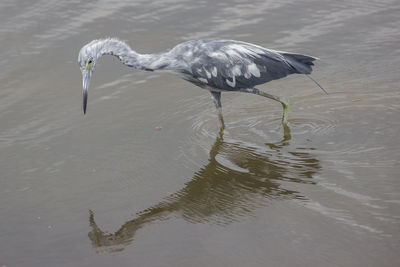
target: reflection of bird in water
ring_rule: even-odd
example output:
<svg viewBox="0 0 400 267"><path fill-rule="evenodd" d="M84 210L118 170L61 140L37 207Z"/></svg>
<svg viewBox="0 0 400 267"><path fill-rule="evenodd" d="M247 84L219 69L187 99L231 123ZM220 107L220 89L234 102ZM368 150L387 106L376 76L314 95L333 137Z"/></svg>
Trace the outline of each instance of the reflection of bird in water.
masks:
<svg viewBox="0 0 400 267"><path fill-rule="evenodd" d="M182 189L168 197L162 202L139 213L137 217L125 223L114 233L103 232L95 223L93 211L90 215L90 225L92 229L88 234L93 246L99 250L114 251L122 250L126 245L130 244L136 231L146 225L159 220L167 219L171 216L180 216L190 222L202 222L206 221L210 223L227 224L249 214L258 207L263 205L271 199L303 198L298 192L284 188L279 181L283 180L300 183L313 183L311 178L320 168L319 161L307 152L284 152L283 148L288 146L291 138L289 128L285 127L285 137L279 142L262 147L255 145L245 145L240 142L224 142L222 129L211 149L209 162L194 174L193 179L185 185Z"/></svg>
<svg viewBox="0 0 400 267"><path fill-rule="evenodd" d="M184 79L202 88L209 90L214 100L222 127L224 127L223 116L222 118L221 92L227 92L232 91L250 93L263 96L281 103L283 107L282 123L286 126L289 112L289 101L283 98L266 93L254 87L292 74L311 74L314 57L292 53L267 49L253 44L230 40L194 40L179 44L166 53L141 55L135 52L125 43L116 39L105 39L103 40L94 40L80 49L78 60L82 73L83 81L83 111L86 112L88 90L90 78L98 60L101 56L106 54L116 56L127 66L149 71L165 70L173 72L179 75ZM323 90L318 83L308 76L312 80Z"/></svg>

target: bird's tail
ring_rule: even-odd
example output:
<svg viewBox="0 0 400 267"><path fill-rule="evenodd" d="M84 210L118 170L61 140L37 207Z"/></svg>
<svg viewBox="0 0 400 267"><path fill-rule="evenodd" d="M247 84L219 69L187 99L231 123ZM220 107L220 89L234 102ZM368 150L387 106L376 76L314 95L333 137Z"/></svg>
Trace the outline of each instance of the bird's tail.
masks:
<svg viewBox="0 0 400 267"><path fill-rule="evenodd" d="M317 60L318 58L306 55L292 53L284 52L280 52L285 58L287 62L290 65L297 71L301 74L306 74L307 77L311 80L323 91L327 94L328 94L326 90L315 80L309 75L312 71L312 66L314 65L313 61Z"/></svg>
<svg viewBox="0 0 400 267"><path fill-rule="evenodd" d="M284 56L287 62L288 63L297 71L301 74L310 74L312 71L312 66L315 64L312 62L319 58L310 56L286 52L280 52L280 54Z"/></svg>

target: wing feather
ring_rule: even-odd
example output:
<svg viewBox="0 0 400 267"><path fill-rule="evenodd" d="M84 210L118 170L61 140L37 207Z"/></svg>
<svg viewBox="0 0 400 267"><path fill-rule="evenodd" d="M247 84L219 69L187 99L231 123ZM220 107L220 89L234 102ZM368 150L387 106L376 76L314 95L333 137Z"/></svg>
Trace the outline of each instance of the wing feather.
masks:
<svg viewBox="0 0 400 267"><path fill-rule="evenodd" d="M255 86L266 82L284 77L292 73L299 73L293 66L286 61L284 56L278 52L247 43L232 41L214 41L203 44L202 49L198 49L194 55L196 58L191 64L191 70L193 77L199 81L203 85L212 87L220 90L235 91L244 88L251 88Z"/></svg>

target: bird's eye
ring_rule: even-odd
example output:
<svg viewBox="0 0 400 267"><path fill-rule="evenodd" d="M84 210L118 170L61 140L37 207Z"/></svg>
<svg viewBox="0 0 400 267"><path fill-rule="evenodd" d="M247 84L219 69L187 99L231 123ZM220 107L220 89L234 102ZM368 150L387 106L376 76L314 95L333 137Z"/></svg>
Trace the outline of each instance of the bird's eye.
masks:
<svg viewBox="0 0 400 267"><path fill-rule="evenodd" d="M91 60L90 58L88 61L88 64L92 64L93 62L92 58Z"/></svg>

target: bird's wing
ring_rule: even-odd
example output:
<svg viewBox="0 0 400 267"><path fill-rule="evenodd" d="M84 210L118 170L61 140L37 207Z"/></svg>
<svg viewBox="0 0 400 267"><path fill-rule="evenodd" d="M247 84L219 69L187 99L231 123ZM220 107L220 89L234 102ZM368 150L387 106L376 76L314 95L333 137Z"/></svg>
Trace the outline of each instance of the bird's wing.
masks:
<svg viewBox="0 0 400 267"><path fill-rule="evenodd" d="M246 43L233 41L216 41L208 43L198 52L194 54L194 59L190 64L192 76L202 84L222 90L233 91L243 88L251 88L259 84L265 83L269 81L281 78L293 73L304 73L299 70L280 52L263 48L258 46Z"/></svg>

